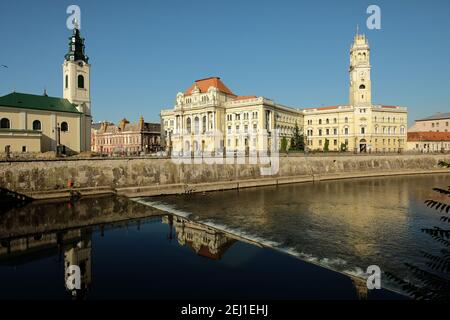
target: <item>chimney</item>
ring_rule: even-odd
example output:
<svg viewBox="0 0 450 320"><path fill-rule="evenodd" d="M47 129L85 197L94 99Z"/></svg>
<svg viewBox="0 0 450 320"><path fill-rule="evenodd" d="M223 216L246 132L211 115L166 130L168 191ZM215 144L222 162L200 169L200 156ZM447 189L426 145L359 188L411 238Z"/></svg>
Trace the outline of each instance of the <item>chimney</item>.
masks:
<svg viewBox="0 0 450 320"><path fill-rule="evenodd" d="M121 131L124 131L126 124L130 123L129 122L126 118L123 118L120 122L119 127Z"/></svg>
<svg viewBox="0 0 450 320"><path fill-rule="evenodd" d="M140 131L143 131L144 129L145 124L144 119L144 118L141 114L139 121L139 127Z"/></svg>

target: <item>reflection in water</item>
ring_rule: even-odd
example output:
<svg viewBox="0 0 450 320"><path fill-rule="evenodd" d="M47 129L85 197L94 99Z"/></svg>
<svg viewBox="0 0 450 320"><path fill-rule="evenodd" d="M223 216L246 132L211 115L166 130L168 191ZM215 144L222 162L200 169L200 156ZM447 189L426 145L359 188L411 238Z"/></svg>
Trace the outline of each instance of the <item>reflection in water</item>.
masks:
<svg viewBox="0 0 450 320"><path fill-rule="evenodd" d="M244 298L351 299L368 296L372 298L400 298L395 294L385 291L365 292L361 282L262 247L259 242L188 218L170 214L137 202L115 197L83 198L76 202L41 202L14 209L0 216L0 299L29 298L71 298L75 299L92 298L147 298L158 299L207 298L240 299ZM80 289L74 290L66 284L75 284L70 269L74 265L80 268ZM213 279L198 286L198 277ZM265 215L265 224L273 225L273 218Z"/></svg>
<svg viewBox="0 0 450 320"><path fill-rule="evenodd" d="M436 214L425 206L423 202L431 196L433 187L447 187L450 181L450 174L432 175L348 180L267 187L191 195L183 197L173 196L141 199L140 202L170 212L178 212L192 220L253 239L322 266L357 276L363 276L368 266L377 264L382 270L408 277L408 271L403 263L407 262L421 265L425 263L421 250L435 255L437 246L420 230L424 227L435 225ZM384 287L393 285L385 279L381 282Z"/></svg>
<svg viewBox="0 0 450 320"><path fill-rule="evenodd" d="M201 256L215 260L220 259L229 248L233 245L236 240L231 238L224 233L207 226L191 221L185 218L169 215L163 217L163 222L169 224L172 233L172 226L174 226L178 242L182 246L187 246L193 250L197 254Z"/></svg>

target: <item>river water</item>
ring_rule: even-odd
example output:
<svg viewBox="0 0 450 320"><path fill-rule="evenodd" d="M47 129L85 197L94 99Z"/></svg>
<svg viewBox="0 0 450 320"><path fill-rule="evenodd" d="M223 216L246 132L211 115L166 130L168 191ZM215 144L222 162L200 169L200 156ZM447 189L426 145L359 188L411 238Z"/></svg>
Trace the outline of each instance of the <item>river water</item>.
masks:
<svg viewBox="0 0 450 320"><path fill-rule="evenodd" d="M368 266L377 264L383 272L387 271L407 280L414 281L405 264L409 263L422 268L427 261L422 252L439 255L440 246L428 235L421 231L421 228L444 227L438 212L427 208L423 201L441 197L431 189L435 187L448 188L450 184L450 174L439 175L405 176L346 180L266 187L180 196L170 196L140 199L139 201L153 207L187 217L192 220L252 239L310 262L338 271L357 276L364 277ZM382 283L384 287L398 289L395 284L389 281L384 276Z"/></svg>

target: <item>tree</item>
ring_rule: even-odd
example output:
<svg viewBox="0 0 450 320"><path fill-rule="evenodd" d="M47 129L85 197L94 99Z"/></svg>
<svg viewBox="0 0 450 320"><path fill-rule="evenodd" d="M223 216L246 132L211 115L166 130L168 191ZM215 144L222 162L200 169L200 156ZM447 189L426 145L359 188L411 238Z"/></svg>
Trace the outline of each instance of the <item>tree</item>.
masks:
<svg viewBox="0 0 450 320"><path fill-rule="evenodd" d="M293 136L291 140L291 143L290 150L299 151L304 151L305 149L305 139L304 135L301 131L297 123L296 123L294 128L293 131Z"/></svg>
<svg viewBox="0 0 450 320"><path fill-rule="evenodd" d="M347 150L347 145L345 143L341 143L340 150L342 152L346 152Z"/></svg>
<svg viewBox="0 0 450 320"><path fill-rule="evenodd" d="M327 139L325 139L324 148L323 147L323 152L328 152L329 150L329 140Z"/></svg>
<svg viewBox="0 0 450 320"><path fill-rule="evenodd" d="M426 261L425 267L419 267L411 264L405 263L413 278L415 283L391 273L386 272L387 277L401 286L404 291L416 299L423 300L435 300L450 301L450 295L450 229L437 227L431 228L423 228L420 230L428 235L441 246L440 254L435 253L421 252ZM450 203L437 199L429 199L424 202L428 207L437 211L442 214L439 220L443 223L450 223ZM435 188L432 190L444 197L450 197L450 185L447 189ZM442 161L439 164L444 167L450 168L450 164Z"/></svg>
<svg viewBox="0 0 450 320"><path fill-rule="evenodd" d="M286 152L287 150L288 141L287 141L286 137L282 137L281 142L280 148L280 152Z"/></svg>

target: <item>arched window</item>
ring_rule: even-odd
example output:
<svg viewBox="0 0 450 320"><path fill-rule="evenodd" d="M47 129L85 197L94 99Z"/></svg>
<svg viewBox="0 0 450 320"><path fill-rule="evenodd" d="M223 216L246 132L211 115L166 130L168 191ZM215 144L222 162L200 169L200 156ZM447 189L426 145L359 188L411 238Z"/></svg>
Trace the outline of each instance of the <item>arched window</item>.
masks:
<svg viewBox="0 0 450 320"><path fill-rule="evenodd" d="M318 122L320 126L321 123L322 125L322 120L320 118Z"/></svg>
<svg viewBox="0 0 450 320"><path fill-rule="evenodd" d="M33 130L37 131L41 131L41 122L38 120L34 120L32 126L33 126Z"/></svg>
<svg viewBox="0 0 450 320"><path fill-rule="evenodd" d="M66 122L62 122L61 125L61 131L63 132L67 132L69 130L68 123Z"/></svg>
<svg viewBox="0 0 450 320"><path fill-rule="evenodd" d="M9 129L10 127L10 123L9 119L5 118L2 118L0 121L0 128L5 129Z"/></svg>
<svg viewBox="0 0 450 320"><path fill-rule="evenodd" d="M84 77L82 75L78 75L78 88L84 88Z"/></svg>
<svg viewBox="0 0 450 320"><path fill-rule="evenodd" d="M366 89L365 85L363 84L362 83L359 87L360 90L362 90Z"/></svg>
<svg viewBox="0 0 450 320"><path fill-rule="evenodd" d="M68 75L66 75L65 78L65 87L67 90L68 86Z"/></svg>
<svg viewBox="0 0 450 320"><path fill-rule="evenodd" d="M189 134L191 131L191 119L189 118L187 118L186 123L186 129Z"/></svg>
<svg viewBox="0 0 450 320"><path fill-rule="evenodd" d="M326 120L326 124L329 124L329 119L327 118Z"/></svg>
<svg viewBox="0 0 450 320"><path fill-rule="evenodd" d="M206 116L203 116L202 123L202 132L204 133L206 130L206 124L207 120Z"/></svg>
<svg viewBox="0 0 450 320"><path fill-rule="evenodd" d="M194 128L195 134L198 134L199 132L199 118L197 117L195 117L194 122Z"/></svg>
<svg viewBox="0 0 450 320"><path fill-rule="evenodd" d="M345 117L345 123L348 123L348 117Z"/></svg>

